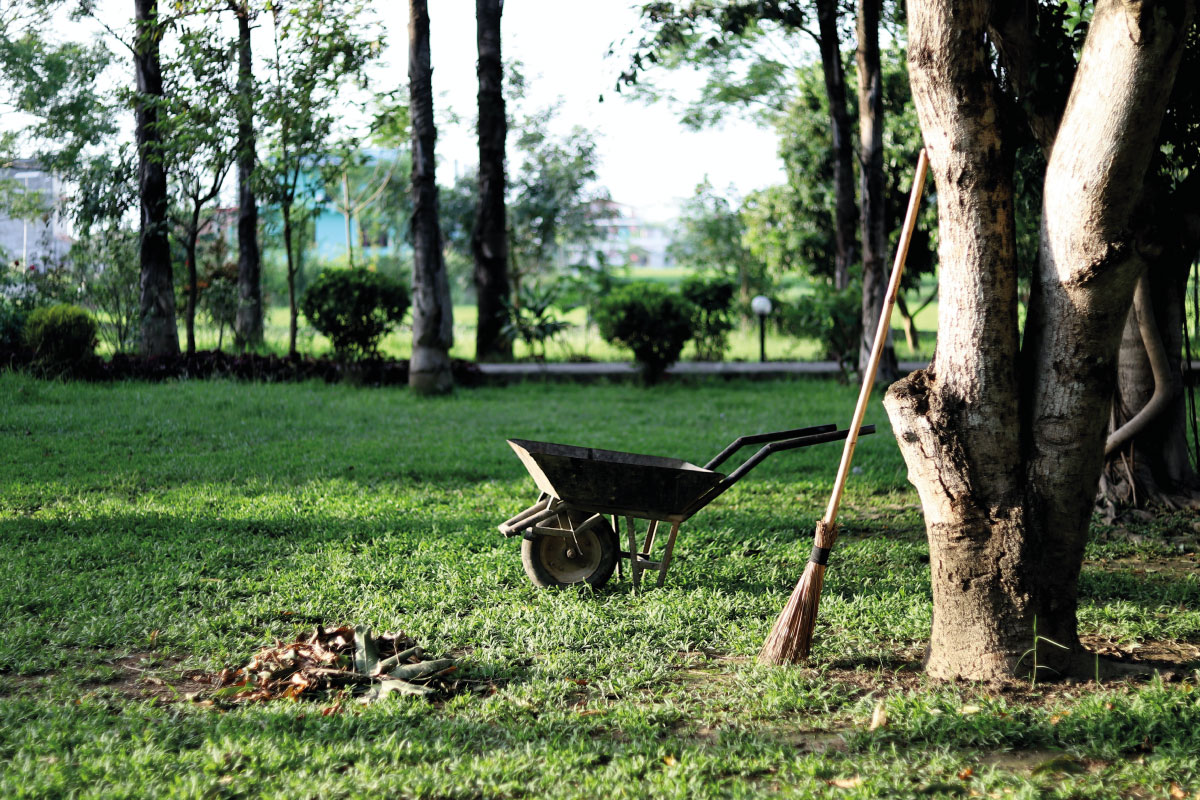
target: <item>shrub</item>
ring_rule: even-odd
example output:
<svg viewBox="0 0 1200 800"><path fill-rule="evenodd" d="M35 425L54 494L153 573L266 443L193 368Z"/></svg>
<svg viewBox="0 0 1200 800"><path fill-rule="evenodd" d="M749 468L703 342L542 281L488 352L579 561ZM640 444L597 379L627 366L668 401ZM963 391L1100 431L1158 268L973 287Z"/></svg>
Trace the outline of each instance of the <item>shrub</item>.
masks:
<svg viewBox="0 0 1200 800"><path fill-rule="evenodd" d="M732 280L724 276L691 275L681 285L681 295L695 306L696 312L693 320L694 336L698 359L705 361L721 361L728 346L728 333L734 327L730 316L736 287Z"/></svg>
<svg viewBox="0 0 1200 800"><path fill-rule="evenodd" d="M861 286L853 285L843 290L838 290L826 285L817 285L812 295L802 297L794 303L783 305L778 314L779 324L784 333L801 338L815 339L822 345L825 358L836 360L844 370L853 369L857 360L861 335Z"/></svg>
<svg viewBox="0 0 1200 800"><path fill-rule="evenodd" d="M237 264L232 262L217 265L209 269L200 282L199 308L218 329L217 351L222 349L224 334L227 328L232 330L235 325L239 301L238 270Z"/></svg>
<svg viewBox="0 0 1200 800"><path fill-rule="evenodd" d="M691 303L663 286L647 282L635 282L616 290L600 301L594 315L601 334L608 342L629 348L640 366L647 382L652 383L658 380L669 366L677 360L684 345L693 336L693 322L696 312Z"/></svg>
<svg viewBox="0 0 1200 800"><path fill-rule="evenodd" d="M560 291L552 284L542 289L532 283L522 283L517 293L517 302L506 301L508 319L500 333L511 341L519 338L526 343L534 360L538 358L537 345L541 346L540 359L545 359L547 342L571 327L570 323L558 318L553 309L559 303Z"/></svg>
<svg viewBox="0 0 1200 800"><path fill-rule="evenodd" d="M322 272L306 291L301 302L301 310L310 324L330 339L339 357L374 356L381 340L401 322L409 307L409 293L404 285L379 273L358 269L345 270L334 269Z"/></svg>
<svg viewBox="0 0 1200 800"><path fill-rule="evenodd" d="M26 320L24 332L25 341L39 366L67 372L93 356L97 342L97 324L85 310L73 305L59 304L33 310Z"/></svg>
<svg viewBox="0 0 1200 800"><path fill-rule="evenodd" d="M0 357L7 359L24 348L24 328L28 314L24 309L4 296L0 294Z"/></svg>

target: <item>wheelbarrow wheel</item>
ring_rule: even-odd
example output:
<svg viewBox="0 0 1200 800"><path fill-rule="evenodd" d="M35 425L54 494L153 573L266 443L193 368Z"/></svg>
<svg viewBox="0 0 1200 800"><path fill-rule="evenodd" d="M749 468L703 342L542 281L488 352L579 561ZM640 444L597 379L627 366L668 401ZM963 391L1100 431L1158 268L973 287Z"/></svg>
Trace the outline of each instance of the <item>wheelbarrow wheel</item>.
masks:
<svg viewBox="0 0 1200 800"><path fill-rule="evenodd" d="M603 520L574 537L565 537L537 534L530 535L522 541L521 554L524 570L534 585L543 588L586 583L595 588L601 587L610 579L617 562L619 548L616 535L608 521ZM580 512L571 512L560 516L559 525L565 528L568 522L572 530L592 515Z"/></svg>

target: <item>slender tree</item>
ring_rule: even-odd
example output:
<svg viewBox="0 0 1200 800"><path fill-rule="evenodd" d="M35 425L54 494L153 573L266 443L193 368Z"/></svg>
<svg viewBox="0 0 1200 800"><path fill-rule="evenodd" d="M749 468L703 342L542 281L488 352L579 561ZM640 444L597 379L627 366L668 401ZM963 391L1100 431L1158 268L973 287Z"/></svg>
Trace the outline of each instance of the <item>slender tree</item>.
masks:
<svg viewBox="0 0 1200 800"><path fill-rule="evenodd" d="M410 106L412 123L412 218L411 223L413 251L412 308L413 343L409 374L409 386L419 393L444 393L453 388L449 351L453 343L452 309L448 279L442 254L442 238L438 218L435 149L436 131L433 115L432 73L427 0L410 0L409 47Z"/></svg>
<svg viewBox="0 0 1200 800"><path fill-rule="evenodd" d="M879 31L882 0L857 0L857 72L861 181L862 309L862 331L858 360L860 373L867 368L886 293L888 278L886 271L888 238L886 209L883 136L884 126L883 80L879 44ZM889 332L877 374L877 380L887 384L900 376Z"/></svg>
<svg viewBox="0 0 1200 800"><path fill-rule="evenodd" d="M253 72L251 29L252 14L249 0L229 0L229 8L236 17L238 29L238 67L235 111L237 123L236 159L237 163L238 207L237 231L238 245L238 308L234 329L236 345L243 348L257 347L262 344L264 311L262 290L261 257L258 238L258 210L254 187L254 175L256 163L256 136L254 116L256 101L256 85Z"/></svg>
<svg viewBox="0 0 1200 800"><path fill-rule="evenodd" d="M1024 332L1018 329L1013 173L1009 134L1001 125L1001 87L987 33L989 20L1002 4L983 1L920 0L909 5L909 60L915 100L938 192L941 295L937 353L931 366L893 384L884 400L910 473L921 497L930 545L934 614L927 668L934 677L991 680L1029 673L1024 655L1038 636L1059 644L1038 648L1038 664L1064 674L1092 675L1096 663L1080 644L1077 630L1078 578L1103 456L1118 347L1135 288L1147 262L1138 237L1145 217L1146 172L1158 147L1159 132L1195 3L1156 4L1098 1L1045 170L1039 258Z"/></svg>
<svg viewBox="0 0 1200 800"><path fill-rule="evenodd" d="M815 38L819 48L828 104L831 137L835 204L834 235L835 244L834 261L834 287L840 290L848 287L852 267L856 258L856 240L854 228L859 215L855 197L854 178L853 142L838 27L838 5L836 0L817 0L818 33ZM876 33L876 65L878 61L877 30Z"/></svg>
<svg viewBox="0 0 1200 800"><path fill-rule="evenodd" d="M476 0L478 65L478 137L479 153L478 194L472 239L472 249L478 313L476 337L476 360L505 360L512 358L512 341L503 335L509 291L506 207L505 145L507 132L501 52L501 20L504 0Z"/></svg>
<svg viewBox="0 0 1200 800"><path fill-rule="evenodd" d="M167 182L159 127L163 93L163 84L159 50L163 29L158 14L157 0L135 0L135 19L134 61L136 80L136 121L135 134L139 157L139 183L141 226L139 253L140 266L141 352L153 356L178 354L179 350L170 246L168 240L168 209Z"/></svg>

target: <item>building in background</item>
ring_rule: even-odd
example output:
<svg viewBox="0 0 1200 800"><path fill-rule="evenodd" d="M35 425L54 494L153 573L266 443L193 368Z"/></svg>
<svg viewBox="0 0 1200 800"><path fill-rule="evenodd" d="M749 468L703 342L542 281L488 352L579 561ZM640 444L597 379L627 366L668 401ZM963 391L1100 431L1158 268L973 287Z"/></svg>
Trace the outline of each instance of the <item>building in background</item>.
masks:
<svg viewBox="0 0 1200 800"><path fill-rule="evenodd" d="M568 264L585 263L593 267L599 266L602 258L606 266L659 268L673 266L674 261L667 252L672 240L671 227L668 223L646 220L635 207L609 200L598 202L593 211L595 236L586 246L574 246L568 256Z"/></svg>
<svg viewBox="0 0 1200 800"><path fill-rule="evenodd" d="M60 264L66 257L71 245L69 230L55 211L61 186L56 178L31 159L17 159L0 167L0 255L9 266L18 261L23 268Z"/></svg>

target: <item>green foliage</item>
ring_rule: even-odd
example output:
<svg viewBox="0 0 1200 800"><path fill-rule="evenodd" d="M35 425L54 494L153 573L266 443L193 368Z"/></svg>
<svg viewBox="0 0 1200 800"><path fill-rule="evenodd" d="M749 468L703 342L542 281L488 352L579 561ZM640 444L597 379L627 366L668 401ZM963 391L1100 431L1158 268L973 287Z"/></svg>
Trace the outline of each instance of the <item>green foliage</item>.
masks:
<svg viewBox="0 0 1200 800"><path fill-rule="evenodd" d="M587 241L593 235L592 222L597 205L608 198L607 192L596 184L599 159L595 137L590 131L578 126L562 137L549 132L557 109L551 107L529 115L512 128L519 131L515 143L517 154L515 167L511 172L507 210L510 228L509 248L512 271L520 276L541 274L551 265L555 256L567 246Z"/></svg>
<svg viewBox="0 0 1200 800"><path fill-rule="evenodd" d="M331 340L337 353L343 358L375 355L381 339L401 322L409 308L409 294L405 285L378 273L365 270L334 270L323 271L308 288L301 301L301 310L310 323Z"/></svg>
<svg viewBox="0 0 1200 800"><path fill-rule="evenodd" d="M82 303L98 312L100 336L117 352L124 352L134 346L140 315L139 287L138 232L119 222L106 225L104 220L98 220L91 228L82 233L73 244L70 253L70 261L80 282Z"/></svg>
<svg viewBox="0 0 1200 800"><path fill-rule="evenodd" d="M684 280L680 288L681 295L695 307L695 316L693 320L693 338L699 360L721 361L728 346L728 335L734 326L731 317L736 284L728 278L720 275L691 275Z"/></svg>
<svg viewBox="0 0 1200 800"><path fill-rule="evenodd" d="M572 326L567 321L557 318L554 308L559 304L561 293L557 284L546 284L543 289L532 283L524 283L518 288L516 302L507 301L508 319L501 331L501 335L511 341L518 338L524 341L535 358L545 359L547 342ZM539 344L541 348L540 356L537 352Z"/></svg>
<svg viewBox="0 0 1200 800"><path fill-rule="evenodd" d="M29 313L5 296L0 294L0 354L8 355L20 350L24 345L24 327Z"/></svg>
<svg viewBox="0 0 1200 800"><path fill-rule="evenodd" d="M235 324L239 302L238 271L236 262L218 261L207 269L200 282L199 309L218 330L218 350L222 348L225 329L232 330Z"/></svg>
<svg viewBox="0 0 1200 800"><path fill-rule="evenodd" d="M816 286L812 294L806 295L791 303L780 303L776 316L780 328L791 336L816 339L822 344L827 359L836 360L844 370L852 369L857 360L862 329L861 318L861 286L855 283L840 291L827 284L821 283Z"/></svg>
<svg viewBox="0 0 1200 800"><path fill-rule="evenodd" d="M609 342L629 348L642 369L644 377L648 383L656 383L671 364L677 361L685 343L693 337L693 323L696 313L692 304L662 285L641 281L619 288L601 300L594 314L601 336Z"/></svg>
<svg viewBox="0 0 1200 800"><path fill-rule="evenodd" d="M763 261L744 244L746 225L737 207L736 199L728 192L719 192L706 177L682 206L677 233L667 252L680 264L698 270L713 270L726 272L735 276L743 298L747 299L755 293L767 290Z"/></svg>
<svg viewBox="0 0 1200 800"><path fill-rule="evenodd" d="M45 368L60 371L69 370L94 355L97 339L97 325L88 313L77 305L57 304L34 309L25 321L24 341L34 355L35 361Z"/></svg>

